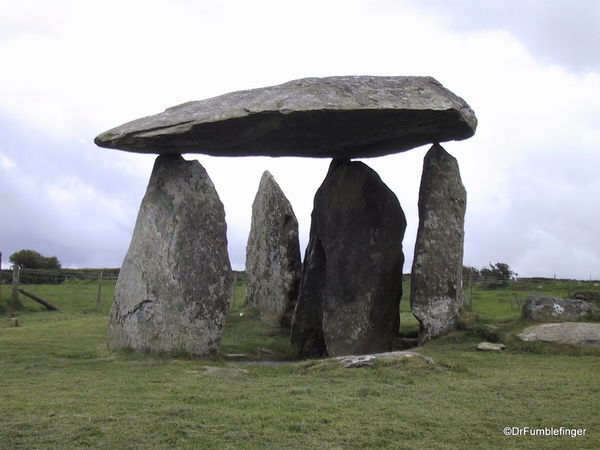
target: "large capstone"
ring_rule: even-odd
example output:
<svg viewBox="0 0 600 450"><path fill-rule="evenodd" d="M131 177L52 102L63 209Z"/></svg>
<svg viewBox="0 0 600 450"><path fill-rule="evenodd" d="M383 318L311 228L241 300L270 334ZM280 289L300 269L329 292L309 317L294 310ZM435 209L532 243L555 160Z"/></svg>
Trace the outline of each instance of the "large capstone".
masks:
<svg viewBox="0 0 600 450"><path fill-rule="evenodd" d="M400 77L342 76L338 77L300 79L276 86L235 92L204 100L191 102L170 108L162 113L130 122L99 135L95 141L98 146L137 152L165 154L200 153L218 156L292 156L346 158L371 157L400 152L429 143L466 139L474 134L477 124L474 112L465 101L448 90L432 77Z"/></svg>
<svg viewBox="0 0 600 450"><path fill-rule="evenodd" d="M399 330L399 305L402 294L402 272L403 262L402 241L406 225L405 217L397 198L374 171L363 163L344 160L334 160L325 180L315 196L309 243L306 251L299 297L292 323L291 342L304 357L358 355L390 351Z"/></svg>
<svg viewBox="0 0 600 450"><path fill-rule="evenodd" d="M458 162L439 145L434 145L425 156L419 198L419 223L411 276L411 307L414 315L420 323L419 344L456 329L458 324L459 308L463 303L462 288L462 268L464 233L464 219L466 208L466 191L461 181Z"/></svg>
<svg viewBox="0 0 600 450"><path fill-rule="evenodd" d="M121 269L115 290L114 301L110 314L108 330L108 345L109 349L130 348L134 350L212 356L216 355L229 304L231 284L224 209L213 184L203 167L196 161L186 161L180 155L157 157L146 193L140 208L131 243Z"/></svg>
<svg viewBox="0 0 600 450"><path fill-rule="evenodd" d="M252 222L246 252L247 300L260 311L261 319L271 325L289 327L298 294L301 272L301 261L298 232L298 222L289 201L271 174L266 170L262 176L252 208Z"/></svg>

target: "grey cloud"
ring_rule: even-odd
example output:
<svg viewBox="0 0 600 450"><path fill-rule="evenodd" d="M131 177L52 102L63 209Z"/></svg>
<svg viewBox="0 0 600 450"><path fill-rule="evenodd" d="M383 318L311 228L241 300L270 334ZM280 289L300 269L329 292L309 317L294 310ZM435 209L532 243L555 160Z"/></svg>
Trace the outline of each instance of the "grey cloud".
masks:
<svg viewBox="0 0 600 450"><path fill-rule="evenodd" d="M600 222L600 182L597 176L597 169L600 165L600 155L591 148L584 148L574 139L573 143L557 143L554 148L535 149L529 154L516 159L509 171L508 181L503 185L496 196L487 207L467 212L465 248L465 264L479 266L498 261L505 262L523 276L538 276L581 279L589 274L596 279L600 278L600 237L596 224Z"/></svg>
<svg viewBox="0 0 600 450"><path fill-rule="evenodd" d="M0 241L0 249L3 253L3 263L7 264L11 253L26 248L51 256L56 256L65 267L76 267L120 266L129 242L139 203L147 182L142 175L130 173L120 155L104 155L90 140L63 139L45 134L3 114L0 118L0 128L3 132L0 136L0 215L3 219ZM93 132L81 134L94 136Z"/></svg>
<svg viewBox="0 0 600 450"><path fill-rule="evenodd" d="M535 58L546 63L561 65L580 75L590 71L600 71L600 1L546 0L523 0L510 2L490 0L405 0L417 8L444 14L448 19L450 28L463 32L486 31L497 29L507 30L523 43Z"/></svg>

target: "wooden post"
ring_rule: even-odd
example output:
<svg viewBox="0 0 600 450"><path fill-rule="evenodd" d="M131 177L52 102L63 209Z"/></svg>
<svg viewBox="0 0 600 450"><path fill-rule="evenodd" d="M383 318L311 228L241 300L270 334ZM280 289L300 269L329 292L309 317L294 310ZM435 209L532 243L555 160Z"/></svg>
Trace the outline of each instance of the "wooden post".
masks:
<svg viewBox="0 0 600 450"><path fill-rule="evenodd" d="M19 292L44 306L49 310L60 311L60 309L54 305L50 303L38 296L22 288L19 288Z"/></svg>
<svg viewBox="0 0 600 450"><path fill-rule="evenodd" d="M102 281L103 273L101 270L98 274L98 282L97 301L97 312L100 312L101 305L102 285Z"/></svg>
<svg viewBox="0 0 600 450"><path fill-rule="evenodd" d="M472 307L472 290L473 276L473 272L474 271L470 270L469 275L469 306Z"/></svg>
<svg viewBox="0 0 600 450"><path fill-rule="evenodd" d="M231 307L235 308L236 307L237 295L237 274L234 270L233 275L232 291L231 300Z"/></svg>
<svg viewBox="0 0 600 450"><path fill-rule="evenodd" d="M13 287L12 296L12 308L17 309L23 309L23 305L20 301L19 294L19 267L16 263L13 267L13 279L12 283Z"/></svg>

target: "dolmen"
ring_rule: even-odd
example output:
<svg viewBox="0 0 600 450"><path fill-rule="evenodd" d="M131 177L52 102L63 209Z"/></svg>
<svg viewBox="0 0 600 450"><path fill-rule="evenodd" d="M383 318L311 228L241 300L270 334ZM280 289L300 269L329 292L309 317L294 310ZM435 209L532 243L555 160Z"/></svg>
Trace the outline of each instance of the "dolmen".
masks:
<svg viewBox="0 0 600 450"><path fill-rule="evenodd" d="M216 192L210 191L211 181L196 161L185 161L181 154L196 153L218 156L251 156L332 158L329 172L315 196L309 242L307 246L292 317L275 313L273 321L289 321L291 342L303 357L355 355L390 351L399 331L399 306L402 295L403 241L406 219L397 198L370 167L353 159L385 156L428 144L434 145L426 157L419 201L419 229L411 281L412 308L420 324L419 340L423 342L456 328L462 295L460 279L466 195L460 181L457 161L438 144L445 141L466 139L474 135L478 120L468 104L430 77L347 76L296 80L276 86L235 92L170 108L160 114L135 120L101 134L94 141L102 147L159 155L137 220L133 239L118 280L109 321L108 346L112 349L122 348L216 356L229 300L228 287L230 283L225 221Z"/></svg>

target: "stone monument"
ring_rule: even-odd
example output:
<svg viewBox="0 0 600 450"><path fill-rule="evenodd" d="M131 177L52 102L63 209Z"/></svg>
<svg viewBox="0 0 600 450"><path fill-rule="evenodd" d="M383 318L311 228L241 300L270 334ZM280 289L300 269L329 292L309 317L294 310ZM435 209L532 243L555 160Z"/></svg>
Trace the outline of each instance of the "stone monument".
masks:
<svg viewBox="0 0 600 450"><path fill-rule="evenodd" d="M470 106L431 77L342 76L325 78L307 78L269 87L230 93L210 99L186 103L156 115L136 120L101 134L95 141L99 146L136 152L178 156L185 153L199 153L217 156L295 156L333 159L330 171L315 198L310 240L306 253L299 298L292 321L292 341L303 355L337 355L388 350L390 337L399 332L397 314L401 293L397 279L401 278L402 262L401 242L405 224L402 211L395 197L368 166L349 160L403 152L422 145L470 138L475 132L477 121ZM431 258L430 268L443 267L437 258L453 258L435 281L438 285L456 285L456 295L450 294L449 318L443 318L441 323L452 323L460 290L454 268L462 253L460 209L443 209L443 201L425 200L428 187L422 185L420 203L431 204L420 220L423 230L417 246L420 260ZM453 327L438 326L439 297L449 295L447 289L439 293L434 289L414 302L415 313L423 325L423 342ZM152 291L154 284L148 277L137 277L127 292L115 297L115 319L132 315L138 304L141 312L157 303L140 303L130 297ZM455 221L455 234L445 253L426 255L426 250L442 235L428 234L434 216L439 220ZM458 175L458 165L440 161L438 183L454 183ZM227 264L215 264L210 275L200 275L196 282L203 285L209 280L227 280ZM199 320L183 310L170 310L171 323ZM160 246L170 247L171 234L159 232L140 239L163 241ZM155 268L154 276L181 285L165 266ZM154 325L142 315L135 325L141 329L154 330ZM128 264L144 266L148 261L133 253ZM142 346L153 333L144 331L137 342ZM195 256L197 261L207 258L204 248ZM438 145L432 154L445 154ZM217 222L206 222L205 226L211 230ZM434 183L435 176L424 175L430 180L424 184ZM196 329L198 333L207 324L203 322ZM455 215L445 219L446 210ZM141 211L139 221L145 220Z"/></svg>

